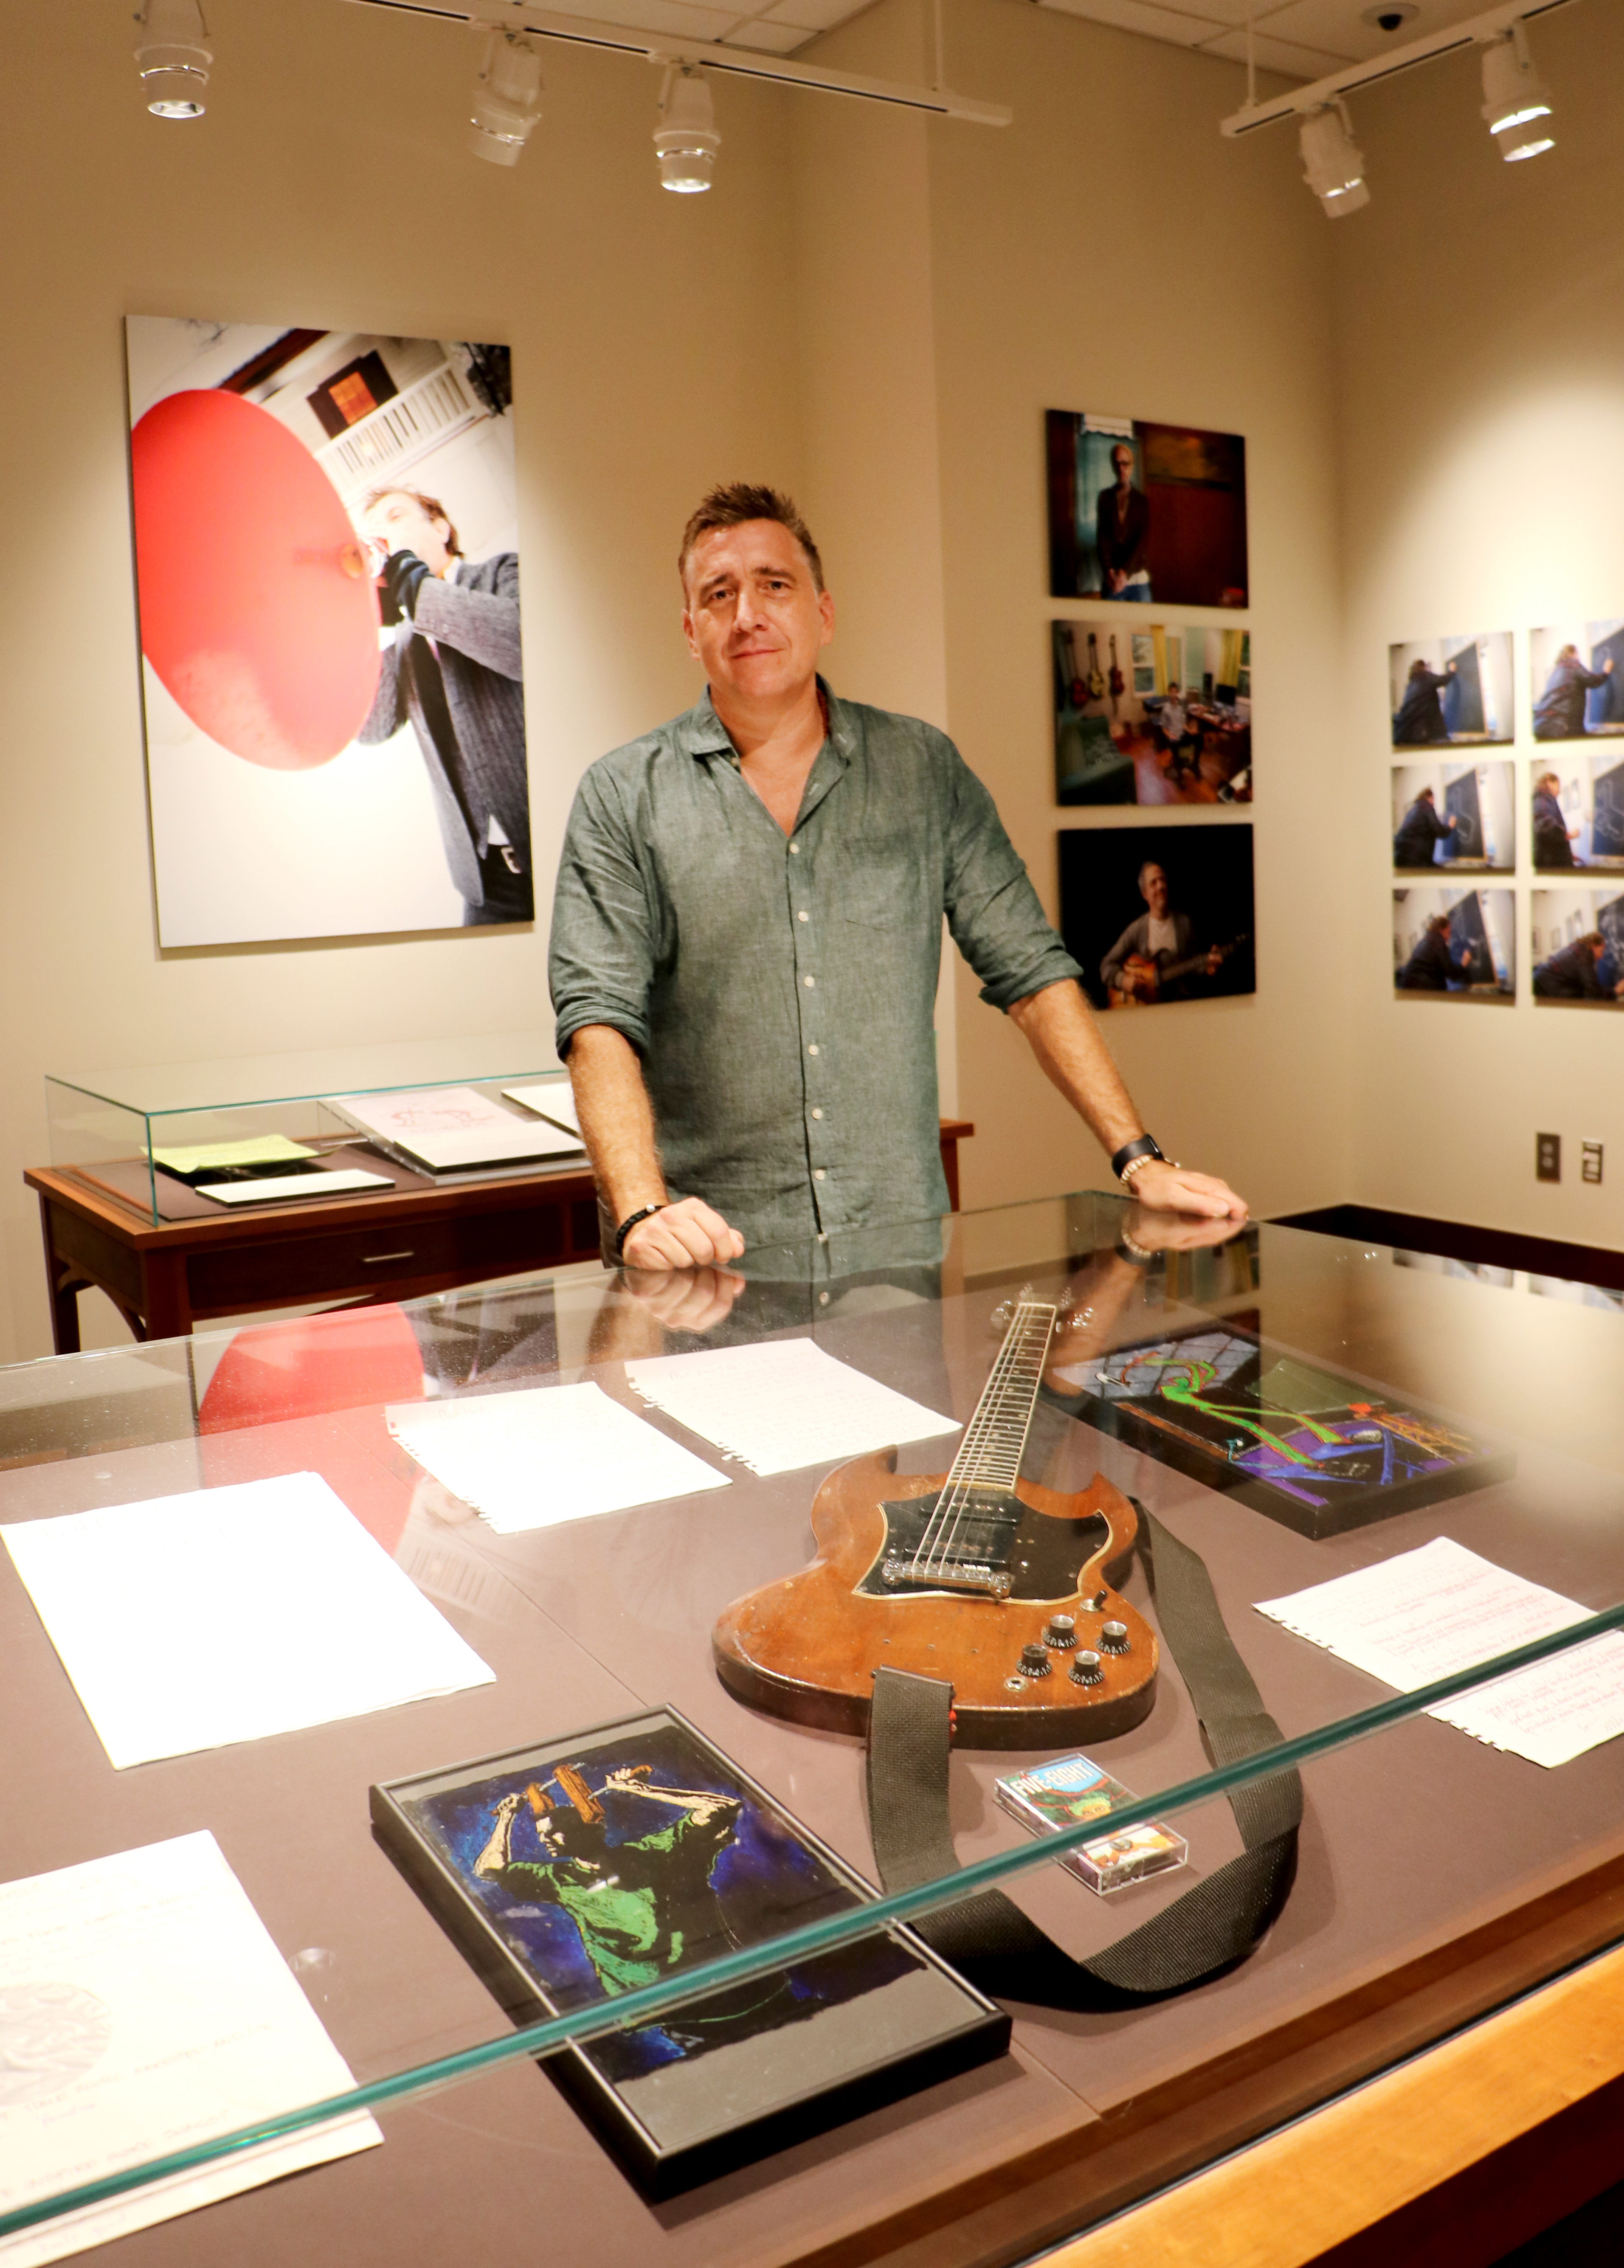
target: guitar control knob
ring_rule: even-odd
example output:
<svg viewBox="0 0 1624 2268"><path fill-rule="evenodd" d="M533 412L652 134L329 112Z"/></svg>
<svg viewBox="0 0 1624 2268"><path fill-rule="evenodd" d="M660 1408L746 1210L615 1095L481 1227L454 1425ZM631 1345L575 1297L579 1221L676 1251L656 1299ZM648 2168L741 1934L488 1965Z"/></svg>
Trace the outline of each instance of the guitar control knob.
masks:
<svg viewBox="0 0 1624 2268"><path fill-rule="evenodd" d="M1070 1650L1075 1646L1076 1641L1074 1618L1067 1615L1058 1615L1051 1617L1045 1633L1045 1645L1053 1650Z"/></svg>
<svg viewBox="0 0 1624 2268"><path fill-rule="evenodd" d="M1045 1646L1039 1641L1023 1646L1019 1667L1025 1676L1035 1678L1049 1675L1051 1667Z"/></svg>
<svg viewBox="0 0 1624 2268"><path fill-rule="evenodd" d="M1131 1649L1127 1625L1119 1620L1111 1620L1103 1624L1100 1634L1100 1644L1102 1651L1115 1654L1124 1653Z"/></svg>
<svg viewBox="0 0 1624 2268"><path fill-rule="evenodd" d="M1103 1666L1098 1653L1091 1650L1080 1650L1075 1653L1069 1668L1069 1675L1072 1682L1082 1686L1094 1686L1103 1682Z"/></svg>

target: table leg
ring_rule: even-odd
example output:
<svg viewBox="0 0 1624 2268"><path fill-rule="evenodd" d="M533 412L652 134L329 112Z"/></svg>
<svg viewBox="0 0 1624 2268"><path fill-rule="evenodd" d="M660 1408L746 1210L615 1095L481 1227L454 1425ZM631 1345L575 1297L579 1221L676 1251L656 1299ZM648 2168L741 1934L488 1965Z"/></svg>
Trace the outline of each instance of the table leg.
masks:
<svg viewBox="0 0 1624 2268"><path fill-rule="evenodd" d="M88 1285L88 1279L70 1263L58 1257L54 1248L51 1208L42 1194L40 1200L41 1229L55 1352L60 1355L81 1351L80 1327L77 1301L78 1291Z"/></svg>
<svg viewBox="0 0 1624 2268"><path fill-rule="evenodd" d="M186 1278L186 1254L147 1253L143 1259L142 1274L144 1300L144 1331L138 1329L136 1319L124 1311L138 1337L153 1340L188 1336L194 1324Z"/></svg>

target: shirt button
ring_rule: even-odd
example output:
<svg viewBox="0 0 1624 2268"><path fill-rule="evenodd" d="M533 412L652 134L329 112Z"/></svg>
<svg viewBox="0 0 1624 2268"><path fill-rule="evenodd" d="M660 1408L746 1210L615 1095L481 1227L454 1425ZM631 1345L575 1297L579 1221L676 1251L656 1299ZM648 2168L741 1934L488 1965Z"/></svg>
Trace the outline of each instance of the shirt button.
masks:
<svg viewBox="0 0 1624 2268"><path fill-rule="evenodd" d="M821 1120L823 1115L823 1110L817 1107L811 1111L811 1116L816 1121Z"/></svg>
<svg viewBox="0 0 1624 2268"><path fill-rule="evenodd" d="M817 1043L810 1043L808 1049L808 1056L816 1057L819 1053L819 1049Z"/></svg>
<svg viewBox="0 0 1624 2268"><path fill-rule="evenodd" d="M806 988L810 989L814 987L816 980L810 974L803 977L803 983Z"/></svg>
<svg viewBox="0 0 1624 2268"><path fill-rule="evenodd" d="M814 1178L821 1182L825 1178L825 1169L818 1168L814 1171Z"/></svg>
<svg viewBox="0 0 1624 2268"><path fill-rule="evenodd" d="M799 855L800 845L792 841L788 846L790 855Z"/></svg>
<svg viewBox="0 0 1624 2268"><path fill-rule="evenodd" d="M823 1305L829 1304L830 1296L826 1291L819 1294L819 1304Z"/></svg>
<svg viewBox="0 0 1624 2268"><path fill-rule="evenodd" d="M809 920L809 913L805 909L801 909L798 913L798 919L804 924Z"/></svg>

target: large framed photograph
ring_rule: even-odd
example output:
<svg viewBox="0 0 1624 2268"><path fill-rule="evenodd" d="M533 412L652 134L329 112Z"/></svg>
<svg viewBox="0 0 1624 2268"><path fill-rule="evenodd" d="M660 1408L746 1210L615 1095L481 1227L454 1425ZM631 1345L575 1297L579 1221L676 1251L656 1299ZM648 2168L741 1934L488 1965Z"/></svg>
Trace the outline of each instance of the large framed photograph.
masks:
<svg viewBox="0 0 1624 2268"><path fill-rule="evenodd" d="M509 354L501 345L289 327L133 316L127 320L133 512L151 841L161 946L192 947L522 923L534 918Z"/></svg>
<svg viewBox="0 0 1624 2268"><path fill-rule="evenodd" d="M1392 894L1393 983L1396 993L1513 1003L1516 990L1516 932L1514 893L1505 888L1465 888L1454 887L1396 888Z"/></svg>
<svg viewBox="0 0 1624 2268"><path fill-rule="evenodd" d="M1085 988L1096 1008L1118 1010L1214 998L1256 991L1251 828L1250 822L1191 827L1074 828L1059 836L1061 930L1067 948L1082 968Z"/></svg>
<svg viewBox="0 0 1624 2268"><path fill-rule="evenodd" d="M1208 1322L1086 1361L1057 1374L1081 1400L1077 1414L1101 1430L1215 1489L1224 1490L1303 1535L1319 1539L1510 1476L1516 1453L1426 1410L1270 1344L1236 1321Z"/></svg>
<svg viewBox="0 0 1624 2268"><path fill-rule="evenodd" d="M1534 889L1531 895L1531 951L1535 1005L1584 1005L1616 1009L1624 1005L1624 900L1616 883L1606 889Z"/></svg>
<svg viewBox="0 0 1624 2268"><path fill-rule="evenodd" d="M1595 753L1566 748L1536 758L1531 766L1531 832L1533 866L1539 872L1559 872L1577 867L1624 868L1624 749L1610 747Z"/></svg>
<svg viewBox="0 0 1624 2268"><path fill-rule="evenodd" d="M1106 620L1057 621L1051 625L1057 801L1064 806L1133 802L1142 806L1249 802L1251 799L1251 671L1250 632L1238 625L1192 625Z"/></svg>
<svg viewBox="0 0 1624 2268"><path fill-rule="evenodd" d="M1534 630L1530 637L1530 689L1532 734L1537 741L1554 741L1624 733L1624 618L1607 618L1589 622L1559 624Z"/></svg>
<svg viewBox="0 0 1624 2268"><path fill-rule="evenodd" d="M1510 744L1514 740L1512 637L1510 631L1474 633L1394 644L1389 647L1389 688L1393 747L1458 744Z"/></svg>
<svg viewBox="0 0 1624 2268"><path fill-rule="evenodd" d="M1508 759L1476 762L1432 761L1391 767L1391 814L1394 872L1430 872L1443 866L1452 871L1515 872L1516 863L1514 764Z"/></svg>
<svg viewBox="0 0 1624 2268"><path fill-rule="evenodd" d="M378 1837L505 2007L521 2023L616 1997L874 1897L869 1886L673 1709L661 1709L559 1739L372 1788L372 1816ZM1004 2052L1010 2021L904 1929L892 1929L557 2052L545 2066L622 2165L652 2195L668 2195Z"/></svg>
<svg viewBox="0 0 1624 2268"><path fill-rule="evenodd" d="M1241 436L1145 421L1112 414L1051 410L1045 413L1051 595L1098 597L1121 603L1244 608L1249 602L1244 438Z"/></svg>

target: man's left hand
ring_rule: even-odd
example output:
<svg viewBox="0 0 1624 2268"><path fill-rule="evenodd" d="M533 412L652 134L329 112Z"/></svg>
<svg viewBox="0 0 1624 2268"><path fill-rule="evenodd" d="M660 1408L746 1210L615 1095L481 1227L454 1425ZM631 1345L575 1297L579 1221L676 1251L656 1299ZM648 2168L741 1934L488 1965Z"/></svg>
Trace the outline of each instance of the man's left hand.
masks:
<svg viewBox="0 0 1624 2268"><path fill-rule="evenodd" d="M1165 1160L1154 1160L1133 1176L1133 1196L1148 1210L1198 1215L1214 1219L1229 1219L1239 1222L1247 1217L1249 1205L1221 1179L1172 1165Z"/></svg>
<svg viewBox="0 0 1624 2268"><path fill-rule="evenodd" d="M410 549L391 552L385 561L378 580L380 619L386 628L414 615L418 590L431 572L424 562Z"/></svg>

